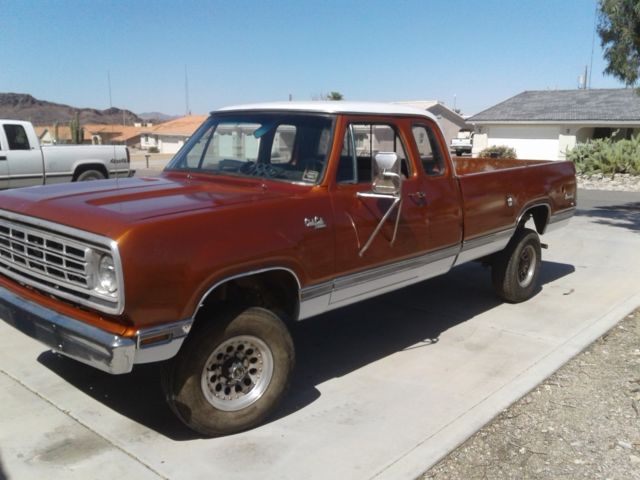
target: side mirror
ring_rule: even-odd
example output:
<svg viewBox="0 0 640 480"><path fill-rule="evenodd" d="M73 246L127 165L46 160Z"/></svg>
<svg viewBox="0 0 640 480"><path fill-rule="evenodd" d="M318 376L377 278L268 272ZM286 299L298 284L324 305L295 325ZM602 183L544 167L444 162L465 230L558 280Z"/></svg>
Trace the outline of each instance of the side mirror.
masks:
<svg viewBox="0 0 640 480"><path fill-rule="evenodd" d="M401 170L401 164L396 153L392 152L381 152L376 154L373 163L373 178L372 189L373 193L396 196L400 196L402 179Z"/></svg>

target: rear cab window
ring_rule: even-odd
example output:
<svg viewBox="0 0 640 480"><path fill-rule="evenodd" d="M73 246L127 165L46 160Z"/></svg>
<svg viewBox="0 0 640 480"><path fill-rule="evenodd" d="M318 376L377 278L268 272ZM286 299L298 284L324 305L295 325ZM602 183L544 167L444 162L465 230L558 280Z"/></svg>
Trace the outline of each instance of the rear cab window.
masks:
<svg viewBox="0 0 640 480"><path fill-rule="evenodd" d="M3 127L8 144L9 150L31 150L26 131L22 125L14 124L4 124Z"/></svg>
<svg viewBox="0 0 640 480"><path fill-rule="evenodd" d="M444 159L437 136L432 126L420 123L412 125L412 131L420 159L423 171L428 176L442 176L445 172L445 164Z"/></svg>

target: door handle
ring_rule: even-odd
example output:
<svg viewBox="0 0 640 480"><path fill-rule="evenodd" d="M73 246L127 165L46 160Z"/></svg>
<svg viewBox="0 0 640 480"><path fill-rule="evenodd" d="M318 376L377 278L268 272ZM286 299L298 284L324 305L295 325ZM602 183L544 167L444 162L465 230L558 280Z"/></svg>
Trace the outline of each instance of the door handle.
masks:
<svg viewBox="0 0 640 480"><path fill-rule="evenodd" d="M2 160L6 161L7 159L7 157L5 156L0 156L0 161L4 161Z"/></svg>
<svg viewBox="0 0 640 480"><path fill-rule="evenodd" d="M426 199L426 195L424 192L420 191L421 192L417 192L409 194L409 197L417 203L421 205L427 204Z"/></svg>

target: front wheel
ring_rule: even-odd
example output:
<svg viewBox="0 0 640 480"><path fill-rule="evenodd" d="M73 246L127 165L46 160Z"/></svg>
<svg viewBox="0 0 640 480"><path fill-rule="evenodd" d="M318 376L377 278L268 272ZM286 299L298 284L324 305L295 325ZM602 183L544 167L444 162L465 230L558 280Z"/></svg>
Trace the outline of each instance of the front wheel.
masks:
<svg viewBox="0 0 640 480"><path fill-rule="evenodd" d="M163 371L163 385L168 403L174 413L190 428L206 436L226 435L249 429L263 422L274 410L287 389L295 361L293 342L286 326L273 312L257 307L234 313L229 311L222 318L200 319L209 322L192 332L193 338L184 343L179 353Z"/></svg>
<svg viewBox="0 0 640 480"><path fill-rule="evenodd" d="M539 238L535 231L523 228L518 230L505 249L498 254L492 265L492 281L497 294L504 300L511 303L517 303L527 300L533 296L537 287L537 282L540 270L541 260L541 250Z"/></svg>

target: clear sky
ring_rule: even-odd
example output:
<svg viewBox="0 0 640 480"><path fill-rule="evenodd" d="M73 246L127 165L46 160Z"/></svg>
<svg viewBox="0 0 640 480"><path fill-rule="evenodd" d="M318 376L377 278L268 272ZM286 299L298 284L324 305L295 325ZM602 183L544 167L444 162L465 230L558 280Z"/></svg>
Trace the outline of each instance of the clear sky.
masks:
<svg viewBox="0 0 640 480"><path fill-rule="evenodd" d="M82 107L109 108L109 75L113 106L138 112L158 111L170 114L185 114L185 66L188 73L189 108L195 114L232 104L260 101L307 100L336 90L352 101L440 100L471 115L525 90L573 89L591 58L596 0L364 0L288 1L106 0L0 0L0 92L30 93L37 98ZM623 84L602 74L604 66L599 39L596 34L591 88L619 88Z"/></svg>

